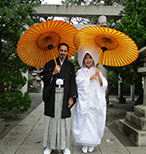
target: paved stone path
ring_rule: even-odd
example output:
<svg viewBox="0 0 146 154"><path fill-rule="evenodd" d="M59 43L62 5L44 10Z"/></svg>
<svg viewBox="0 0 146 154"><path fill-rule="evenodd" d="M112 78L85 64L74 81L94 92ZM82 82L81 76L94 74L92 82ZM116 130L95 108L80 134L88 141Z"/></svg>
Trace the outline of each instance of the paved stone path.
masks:
<svg viewBox="0 0 146 154"><path fill-rule="evenodd" d="M14 128L3 138L0 141L0 154L42 154L43 149L42 145L43 135L43 103L42 103L34 110L23 120ZM104 137L103 137L101 145L95 149L95 151L91 154L146 154L146 147L139 147L133 146L127 147L123 146L117 138L112 134L110 130L106 127ZM71 139L71 146L72 154L82 154L81 150L81 146L75 144L73 137ZM61 152L57 152L55 151L51 154L61 154Z"/></svg>

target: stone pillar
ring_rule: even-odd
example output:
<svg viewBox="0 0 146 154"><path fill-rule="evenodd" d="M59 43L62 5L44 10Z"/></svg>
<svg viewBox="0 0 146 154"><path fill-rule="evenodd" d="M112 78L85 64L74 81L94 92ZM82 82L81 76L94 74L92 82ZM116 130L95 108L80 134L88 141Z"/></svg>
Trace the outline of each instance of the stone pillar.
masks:
<svg viewBox="0 0 146 154"><path fill-rule="evenodd" d="M130 97L131 101L134 101L135 100L134 95L135 97L135 84L133 84L132 86L131 84L130 91Z"/></svg>
<svg viewBox="0 0 146 154"><path fill-rule="evenodd" d="M143 77L143 80L144 78L142 85L143 83L143 90L144 88L143 95L143 105L145 105L146 107L146 67L141 67L138 69L138 73L141 73Z"/></svg>
<svg viewBox="0 0 146 154"><path fill-rule="evenodd" d="M122 81L121 77L119 77L120 79L118 81L118 98L122 97L121 96L122 90Z"/></svg>
<svg viewBox="0 0 146 154"><path fill-rule="evenodd" d="M146 74L144 77L144 86L143 84L144 88L144 92L143 101L143 105L145 105L146 107Z"/></svg>
<svg viewBox="0 0 146 154"><path fill-rule="evenodd" d="M126 103L126 99L127 98L123 97L123 84L121 76L120 78L119 76L120 80L118 82L118 97L119 103L124 104Z"/></svg>

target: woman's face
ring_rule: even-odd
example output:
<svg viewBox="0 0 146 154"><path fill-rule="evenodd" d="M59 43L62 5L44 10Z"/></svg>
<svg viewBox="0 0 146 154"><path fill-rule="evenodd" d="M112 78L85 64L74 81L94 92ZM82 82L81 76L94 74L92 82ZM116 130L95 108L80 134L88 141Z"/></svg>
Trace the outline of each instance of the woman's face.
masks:
<svg viewBox="0 0 146 154"><path fill-rule="evenodd" d="M87 68L89 68L94 65L94 62L92 58L89 54L86 54L84 59L84 63Z"/></svg>

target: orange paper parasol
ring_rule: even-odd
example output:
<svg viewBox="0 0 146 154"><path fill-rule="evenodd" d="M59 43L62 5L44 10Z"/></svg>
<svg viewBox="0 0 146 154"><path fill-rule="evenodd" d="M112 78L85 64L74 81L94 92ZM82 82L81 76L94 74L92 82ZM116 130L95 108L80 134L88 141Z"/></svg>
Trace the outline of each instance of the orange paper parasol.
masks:
<svg viewBox="0 0 146 154"><path fill-rule="evenodd" d="M74 43L78 51L82 45L87 44L91 44L95 45L98 49L100 53L100 55L99 64L111 66L124 66L129 64L133 62L137 59L138 55L138 50L137 46L133 40L128 36L121 32L114 29L109 28L105 27L93 26L89 26L91 27L86 27L77 32L74 39Z"/></svg>
<svg viewBox="0 0 146 154"><path fill-rule="evenodd" d="M77 30L74 26L69 23L62 21L49 20L49 21L44 22L37 24L33 26L24 33L21 37L18 43L17 48L18 54L22 61L28 65L35 67L42 68L43 68L45 63L52 59L54 59L55 60L58 55L58 47L59 43L63 43L63 42L68 44L70 49L69 48L68 58L69 58L74 55L75 51L76 53L76 49L74 46L73 39L74 35L77 31Z"/></svg>

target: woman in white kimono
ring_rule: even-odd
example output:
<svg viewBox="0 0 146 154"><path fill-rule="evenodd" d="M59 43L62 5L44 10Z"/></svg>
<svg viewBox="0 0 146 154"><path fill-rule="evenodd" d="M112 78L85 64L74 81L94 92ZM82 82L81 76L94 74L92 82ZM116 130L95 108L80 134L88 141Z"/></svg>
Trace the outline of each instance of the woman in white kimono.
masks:
<svg viewBox="0 0 146 154"><path fill-rule="evenodd" d="M74 112L73 123L73 132L76 142L76 143L80 143L83 147L82 148L82 152L85 153L94 151L94 147L95 147L100 144L102 136L103 136L105 127L106 115L106 97L105 99L107 85L108 85L107 81L100 71L101 70L94 67L97 65L98 59L98 54L97 52L81 51L78 55L78 61L80 65L82 68L77 71L77 75L76 78L78 93L78 97Z"/></svg>

